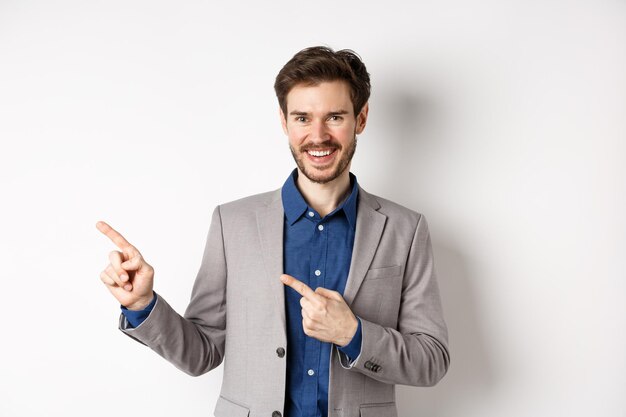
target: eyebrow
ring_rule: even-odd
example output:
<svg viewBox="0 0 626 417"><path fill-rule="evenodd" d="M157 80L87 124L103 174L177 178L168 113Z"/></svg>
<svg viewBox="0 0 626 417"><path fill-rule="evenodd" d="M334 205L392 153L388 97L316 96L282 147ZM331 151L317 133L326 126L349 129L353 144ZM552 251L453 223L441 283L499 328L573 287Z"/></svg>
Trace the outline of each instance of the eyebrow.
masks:
<svg viewBox="0 0 626 417"><path fill-rule="evenodd" d="M346 110L340 110L336 111L332 111L327 113L326 116L343 115L348 114L350 113ZM310 113L301 111L295 110L289 113L290 115L299 116L305 116L310 115L308 114Z"/></svg>

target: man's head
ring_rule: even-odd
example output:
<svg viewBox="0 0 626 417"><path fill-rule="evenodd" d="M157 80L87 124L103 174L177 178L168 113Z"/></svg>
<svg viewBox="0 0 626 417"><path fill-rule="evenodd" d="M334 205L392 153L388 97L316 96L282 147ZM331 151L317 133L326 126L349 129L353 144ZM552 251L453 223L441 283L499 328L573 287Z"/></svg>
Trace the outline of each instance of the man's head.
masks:
<svg viewBox="0 0 626 417"><path fill-rule="evenodd" d="M328 183L346 172L356 148L356 134L360 134L364 129L367 117L370 86L369 76L363 63L355 53L348 50L335 51L325 47L311 47L298 52L279 72L274 86L279 103L282 126L289 139L290 148L299 169L310 180L317 183Z"/></svg>
<svg viewBox="0 0 626 417"><path fill-rule="evenodd" d="M300 84L313 86L325 81L331 81L342 80L348 83L350 90L350 96L353 106L354 115L358 115L369 99L371 86L369 75L364 64L356 53L347 49L336 52L327 47L318 46L303 49L292 57L280 71L276 78L274 86L280 107L284 114L287 114L287 96L293 87Z"/></svg>

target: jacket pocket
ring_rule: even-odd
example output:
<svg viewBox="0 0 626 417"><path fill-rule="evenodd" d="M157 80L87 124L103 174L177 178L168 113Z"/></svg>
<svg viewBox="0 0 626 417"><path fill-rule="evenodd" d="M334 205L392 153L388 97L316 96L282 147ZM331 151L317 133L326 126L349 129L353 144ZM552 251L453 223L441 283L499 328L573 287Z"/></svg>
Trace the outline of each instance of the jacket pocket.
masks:
<svg viewBox="0 0 626 417"><path fill-rule="evenodd" d="M372 404L367 404L361 405L360 410L360 417L397 417L397 413L396 404L392 402L388 403Z"/></svg>
<svg viewBox="0 0 626 417"><path fill-rule="evenodd" d="M365 276L364 280L371 280L396 277L400 275L401 271L401 265L394 266L379 268L375 268L368 270Z"/></svg>
<svg viewBox="0 0 626 417"><path fill-rule="evenodd" d="M214 412L214 417L249 417L249 409L245 407L235 403L227 399L222 396L220 396L217 401L216 406Z"/></svg>

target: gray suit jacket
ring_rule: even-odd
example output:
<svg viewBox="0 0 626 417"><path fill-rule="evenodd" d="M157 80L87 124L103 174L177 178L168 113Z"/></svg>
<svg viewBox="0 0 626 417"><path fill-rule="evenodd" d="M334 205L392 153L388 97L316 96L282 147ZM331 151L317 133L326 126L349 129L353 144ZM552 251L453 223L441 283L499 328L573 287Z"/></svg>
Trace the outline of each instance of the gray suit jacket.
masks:
<svg viewBox="0 0 626 417"><path fill-rule="evenodd" d="M218 417L277 417L283 413L285 389L287 343L283 285L279 279L283 269L283 210L280 189L217 206L214 211L201 264L184 317L175 312L160 295L149 317L138 328L130 328L124 316L120 315L120 331L148 346L184 372L196 376L206 373L224 362L223 384L214 413ZM447 344L447 331L442 312L427 223L422 215L387 200L370 194L360 188L354 248L344 298L362 322L362 349L359 357L351 363L336 347L331 350L328 417L397 417L394 384L432 386L445 375L450 362Z"/></svg>

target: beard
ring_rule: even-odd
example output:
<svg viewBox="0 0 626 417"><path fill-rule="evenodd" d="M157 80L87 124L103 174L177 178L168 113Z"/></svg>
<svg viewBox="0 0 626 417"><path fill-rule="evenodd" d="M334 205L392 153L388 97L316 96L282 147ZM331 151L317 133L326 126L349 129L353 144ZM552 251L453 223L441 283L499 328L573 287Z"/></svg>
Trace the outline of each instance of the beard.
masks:
<svg viewBox="0 0 626 417"><path fill-rule="evenodd" d="M304 161L306 151L309 150L333 148L337 153L343 149L341 145L332 141L326 142L317 146L302 145L297 152L290 144L290 150L300 172L313 183L321 184L325 184L330 182L341 176L349 165L353 157L356 150L357 141L356 134L337 163L335 168L329 173L319 172L316 168L307 166Z"/></svg>

